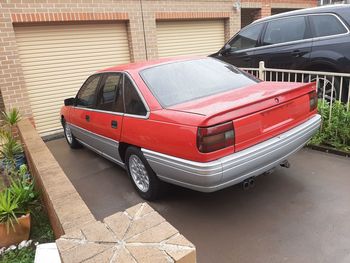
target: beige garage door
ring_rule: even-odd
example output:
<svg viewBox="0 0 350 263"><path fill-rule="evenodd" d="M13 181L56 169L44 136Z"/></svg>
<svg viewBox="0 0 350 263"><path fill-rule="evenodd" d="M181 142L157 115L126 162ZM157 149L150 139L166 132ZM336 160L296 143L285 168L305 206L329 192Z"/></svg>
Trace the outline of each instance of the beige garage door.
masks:
<svg viewBox="0 0 350 263"><path fill-rule="evenodd" d="M157 22L157 34L158 56L161 57L168 57L180 55L209 55L219 50L224 44L224 20L197 20L195 21L175 21Z"/></svg>
<svg viewBox="0 0 350 263"><path fill-rule="evenodd" d="M37 128L42 136L57 132L61 129L59 118L59 111L65 98L71 97L75 96L78 90L86 78L92 73L103 68L129 62L130 58L127 36L126 24L91 24L87 25L67 25L47 26L15 27L16 39L21 63L24 73L25 80L34 117Z"/></svg>

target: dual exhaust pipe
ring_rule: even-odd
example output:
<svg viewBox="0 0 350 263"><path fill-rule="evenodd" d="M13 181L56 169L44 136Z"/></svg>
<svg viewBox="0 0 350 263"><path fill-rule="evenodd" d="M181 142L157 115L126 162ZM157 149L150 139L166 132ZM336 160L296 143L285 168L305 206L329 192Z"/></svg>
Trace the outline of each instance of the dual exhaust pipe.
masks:
<svg viewBox="0 0 350 263"><path fill-rule="evenodd" d="M242 182L242 186L243 190L247 190L254 187L255 185L255 181L254 177L252 177L247 179ZM281 163L280 162L280 166L286 168L290 168L290 164L288 160L286 160ZM274 168L264 173L265 174L271 174L274 170Z"/></svg>
<svg viewBox="0 0 350 263"><path fill-rule="evenodd" d="M252 176L251 178L249 178L245 180L242 182L242 186L243 190L247 190L254 187L255 185L255 180Z"/></svg>

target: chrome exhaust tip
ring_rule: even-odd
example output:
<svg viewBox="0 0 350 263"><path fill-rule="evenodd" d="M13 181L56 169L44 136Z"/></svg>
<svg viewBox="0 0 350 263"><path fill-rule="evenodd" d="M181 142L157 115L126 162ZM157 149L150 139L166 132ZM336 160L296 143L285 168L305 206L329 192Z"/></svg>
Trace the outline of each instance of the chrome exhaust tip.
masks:
<svg viewBox="0 0 350 263"><path fill-rule="evenodd" d="M283 161L281 164L280 162L280 166L286 168L290 168L291 165L290 164L288 160Z"/></svg>

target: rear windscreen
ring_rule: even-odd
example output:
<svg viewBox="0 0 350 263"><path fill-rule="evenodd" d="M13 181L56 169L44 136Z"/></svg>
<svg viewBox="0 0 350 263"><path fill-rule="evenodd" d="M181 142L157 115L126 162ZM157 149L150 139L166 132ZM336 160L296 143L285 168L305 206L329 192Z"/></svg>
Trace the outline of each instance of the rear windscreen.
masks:
<svg viewBox="0 0 350 263"><path fill-rule="evenodd" d="M140 75L159 102L163 107L167 107L189 101L219 93L239 88L257 83L258 80L230 65L213 58L200 59L170 63L149 68L141 71Z"/></svg>

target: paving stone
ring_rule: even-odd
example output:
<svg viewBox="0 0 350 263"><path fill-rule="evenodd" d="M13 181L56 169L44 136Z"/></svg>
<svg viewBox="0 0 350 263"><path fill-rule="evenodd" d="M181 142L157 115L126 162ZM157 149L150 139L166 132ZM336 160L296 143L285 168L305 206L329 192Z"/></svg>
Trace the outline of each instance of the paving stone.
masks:
<svg viewBox="0 0 350 263"><path fill-rule="evenodd" d="M79 229L80 230L75 230L65 233L65 235L61 237L63 238L66 239L73 239L80 240L84 240L85 238L81 230Z"/></svg>
<svg viewBox="0 0 350 263"><path fill-rule="evenodd" d="M114 257L111 263L137 263L133 257L127 249L123 247L122 247L118 249L115 256Z"/></svg>
<svg viewBox="0 0 350 263"><path fill-rule="evenodd" d="M167 263L174 262L166 253L155 246L138 246L126 245L127 248L136 260L136 262L141 263Z"/></svg>
<svg viewBox="0 0 350 263"><path fill-rule="evenodd" d="M134 220L128 230L125 236L125 239L127 239L143 232L150 228L151 228L165 221L165 219L156 212L153 212L139 219Z"/></svg>
<svg viewBox="0 0 350 263"><path fill-rule="evenodd" d="M191 263L196 262L196 260L195 249L193 248L186 249L180 248L169 248L171 249L165 248L166 253L171 256L171 258L175 261L173 262L182 263Z"/></svg>
<svg viewBox="0 0 350 263"><path fill-rule="evenodd" d="M114 233L117 238L117 239L121 240L124 236L131 222L131 221L127 215L125 213L119 212L108 217L103 220Z"/></svg>
<svg viewBox="0 0 350 263"><path fill-rule="evenodd" d="M184 246L190 247L194 248L194 245L186 239L183 235L179 234L177 235L176 235L172 237L167 241L166 240L166 244L170 244Z"/></svg>
<svg viewBox="0 0 350 263"><path fill-rule="evenodd" d="M139 243L159 243L169 238L179 232L175 228L167 222L164 222L160 224L145 231L138 235L136 235L127 240L128 243L132 242Z"/></svg>
<svg viewBox="0 0 350 263"><path fill-rule="evenodd" d="M132 218L134 218L137 212L141 209L142 205L142 203L140 203L136 205L129 208L125 210L128 215Z"/></svg>
<svg viewBox="0 0 350 263"><path fill-rule="evenodd" d="M88 241L99 242L112 242L116 243L118 241L109 229L107 229L106 225L99 221L97 221L92 223L85 226L81 229L84 235Z"/></svg>
<svg viewBox="0 0 350 263"><path fill-rule="evenodd" d="M61 252L64 252L75 247L79 245L79 243L77 242L73 242L70 240L66 240L61 238L57 240L56 239L56 244L58 248Z"/></svg>
<svg viewBox="0 0 350 263"><path fill-rule="evenodd" d="M111 245L92 243L84 243L86 244L81 244L68 250L63 251L63 253L61 250L61 256L64 263L79 263L91 258L103 252L112 247Z"/></svg>
<svg viewBox="0 0 350 263"><path fill-rule="evenodd" d="M139 217L141 217L147 214L155 211L153 208L146 203L143 203L143 206L139 214Z"/></svg>
<svg viewBox="0 0 350 263"><path fill-rule="evenodd" d="M111 261L114 254L114 248L112 247L95 256L83 262L86 263L109 263Z"/></svg>

